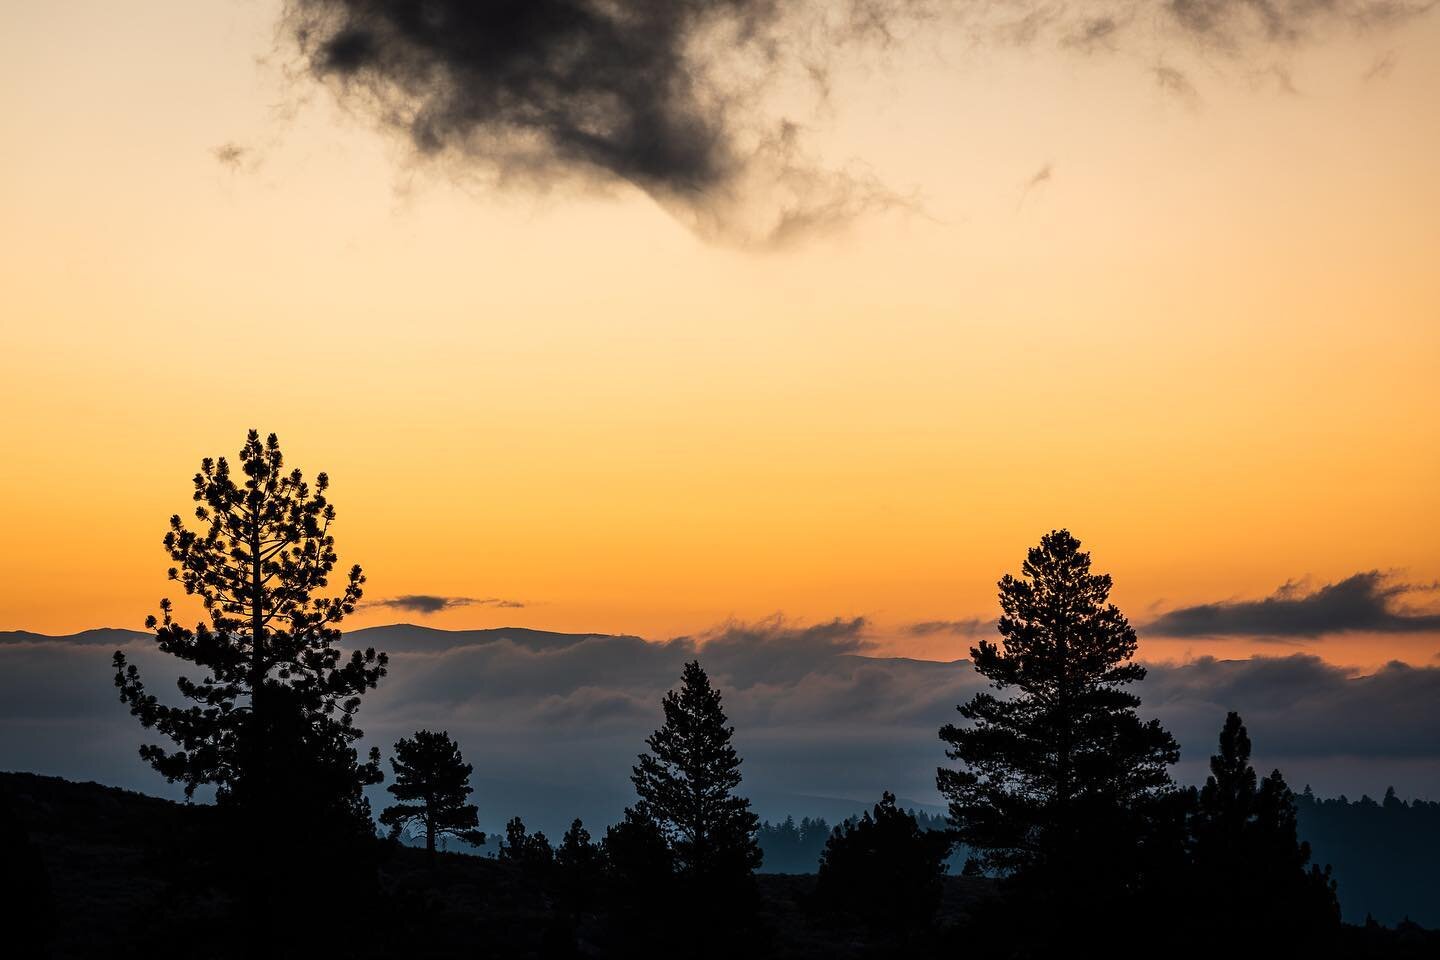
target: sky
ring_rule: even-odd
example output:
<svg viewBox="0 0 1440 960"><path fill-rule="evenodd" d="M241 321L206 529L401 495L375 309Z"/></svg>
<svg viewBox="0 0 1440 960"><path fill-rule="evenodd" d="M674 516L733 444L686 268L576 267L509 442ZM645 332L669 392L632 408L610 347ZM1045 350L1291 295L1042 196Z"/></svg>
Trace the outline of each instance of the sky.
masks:
<svg viewBox="0 0 1440 960"><path fill-rule="evenodd" d="M1114 599L1141 629L1141 656L1154 663L1304 654L1341 669L1439 666L1440 483L1440 180L1440 14L1361 2L1275 5L1267 22L1226 0L1068 5L897 2L882 25L825 13L838 5L741 3L758 38L736 40L733 20L637 19L560 37L511 37L557 58L542 82L503 58L499 67L416 41L365 4L323 0L59 1L6 9L0 44L0 371L0 627L61 635L101 626L138 628L168 588L160 539L172 512L189 513L190 478L202 456L234 455L248 427L279 433L291 465L332 476L340 555L370 577L355 627L410 621L451 629L514 626L667 639L780 617L797 626L863 618L868 652L941 660L960 659L996 613L995 584L1047 530L1069 527L1116 580Z"/></svg>

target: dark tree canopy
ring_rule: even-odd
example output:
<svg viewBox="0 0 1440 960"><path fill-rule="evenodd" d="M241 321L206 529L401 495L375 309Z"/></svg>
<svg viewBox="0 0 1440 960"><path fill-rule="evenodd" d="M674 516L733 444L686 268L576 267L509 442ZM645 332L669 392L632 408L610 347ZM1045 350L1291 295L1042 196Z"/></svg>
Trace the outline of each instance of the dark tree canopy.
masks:
<svg viewBox="0 0 1440 960"><path fill-rule="evenodd" d="M895 795L887 791L871 813L836 827L825 846L818 869L817 892L820 902L835 915L858 918L875 927L895 932L922 930L931 924L941 899L942 880L953 839L947 832L923 830L912 814L897 807Z"/></svg>
<svg viewBox="0 0 1440 960"><path fill-rule="evenodd" d="M1143 808L1170 789L1168 766L1178 759L1177 743L1156 721L1142 722L1135 712L1140 700L1124 687L1144 677L1144 668L1132 661L1137 635L1109 598L1111 577L1090 572L1090 557L1066 530L1057 530L1028 552L1021 577L1006 575L999 584L1001 642L982 641L970 651L976 668L1001 695L981 691L958 709L967 726L946 725L940 731L947 757L961 766L939 769L937 781L961 841L973 850L987 869L1062 882L1083 872L1121 871L1143 828Z"/></svg>
<svg viewBox="0 0 1440 960"><path fill-rule="evenodd" d="M360 788L382 779L377 750L362 764L352 744L362 735L352 722L361 698L386 672L386 656L373 650L341 655L337 625L360 601L364 577L358 565L351 568L337 596L324 595L337 560L331 528L336 512L327 497L329 477L318 473L312 487L298 470L286 471L276 435L264 440L252 429L238 457L238 477L226 458L204 459L194 481L196 530L174 515L162 543L174 563L168 575L202 603L209 620L189 629L173 619L170 599L161 600L161 617L147 619L161 650L195 666L199 679L183 674L176 683L186 706L170 706L146 690L136 668L117 650L114 661L120 697L145 727L154 728L175 743L173 750L154 743L141 747L141 756L170 781L184 783L187 795L203 784L217 785L219 798L259 810L291 813L307 792L323 807L344 806L368 824L368 808Z"/></svg>
<svg viewBox="0 0 1440 960"><path fill-rule="evenodd" d="M697 660L684 667L681 690L668 692L662 702L665 723L646 740L649 752L641 754L632 774L642 816L653 821L671 845L679 872L688 878L721 881L749 876L761 863L761 852L755 838L759 823L746 798L734 794L741 782L740 760L731 742L735 728L727 725L719 691L714 689Z"/></svg>
<svg viewBox="0 0 1440 960"><path fill-rule="evenodd" d="M486 835L478 830L478 808L466 801L473 791L468 780L474 768L464 761L457 744L444 731L437 733L421 729L411 738L403 738L396 742L391 762L395 781L386 788L400 802L387 807L380 813L380 823L390 828L392 837L398 837L407 824L416 823L423 828L428 852L435 852L437 836L452 835L472 845L484 844Z"/></svg>
<svg viewBox="0 0 1440 960"><path fill-rule="evenodd" d="M535 873L542 873L548 869L554 858L554 852L548 839L542 831L530 835L521 817L517 816L507 822L505 839L501 843L498 853L498 859L519 864L522 868Z"/></svg>
<svg viewBox="0 0 1440 960"><path fill-rule="evenodd" d="M603 869L603 856L601 848L593 842L590 834L578 817L572 823L556 849L554 859L559 881L560 897L563 907L573 916L577 916L594 901L596 888L601 878Z"/></svg>
<svg viewBox="0 0 1440 960"><path fill-rule="evenodd" d="M613 889L631 889L637 892L668 889L675 870L674 855L659 824L639 810L631 806L625 810L622 821L608 827L601 848L608 881ZM645 897L623 897L620 899L638 902Z"/></svg>
<svg viewBox="0 0 1440 960"><path fill-rule="evenodd" d="M597 876L601 862L600 850L592 841L590 833L584 826L581 820L577 818L573 821L555 852L555 862L562 871L572 872L579 876L592 879Z"/></svg>
<svg viewBox="0 0 1440 960"><path fill-rule="evenodd" d="M659 824L637 805L627 808L621 821L608 827L600 845L603 867L602 904L609 917L607 928L611 956L656 957L674 955L677 938L685 937L687 929L693 928L694 898L677 883L675 854Z"/></svg>
<svg viewBox="0 0 1440 960"><path fill-rule="evenodd" d="M1339 907L1329 869L1310 865L1310 844L1298 839L1296 801L1278 769L1260 781L1250 761L1251 743L1239 714L1230 711L1220 735L1220 752L1209 760L1211 773L1198 793L1190 827L1195 896L1203 906L1200 912L1207 918L1203 935L1220 938L1264 938L1294 944L1298 935L1312 937L1333 932L1339 925Z"/></svg>

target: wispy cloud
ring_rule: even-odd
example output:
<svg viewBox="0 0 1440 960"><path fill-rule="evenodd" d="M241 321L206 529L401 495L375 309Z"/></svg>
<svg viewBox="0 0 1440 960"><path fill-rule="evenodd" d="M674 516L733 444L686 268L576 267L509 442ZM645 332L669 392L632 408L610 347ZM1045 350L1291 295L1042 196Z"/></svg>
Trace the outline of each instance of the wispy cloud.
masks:
<svg viewBox="0 0 1440 960"><path fill-rule="evenodd" d="M1032 192L1050 181L1053 176L1053 165L1047 162L1037 171L1026 179L1022 187L1020 197L1017 203L1017 211L1022 207Z"/></svg>
<svg viewBox="0 0 1440 960"><path fill-rule="evenodd" d="M498 598L477 598L471 597L416 594L408 594L370 602L367 606L390 608L425 615L432 615L452 608L472 606L483 606L512 609L517 609L526 606L523 602Z"/></svg>
<svg viewBox="0 0 1440 960"><path fill-rule="evenodd" d="M1363 81L1370 82L1386 78L1393 72L1398 62L1398 58L1395 50L1388 50L1376 57L1376 58L1362 76Z"/></svg>
<svg viewBox="0 0 1440 960"><path fill-rule="evenodd" d="M238 170L246 159L250 152L246 147L232 141L224 143L212 149L212 153L218 163L233 170Z"/></svg>
<svg viewBox="0 0 1440 960"><path fill-rule="evenodd" d="M909 624L903 629L907 635L918 637L944 633L957 636L974 637L993 633L997 622L993 619L969 618L970 619L922 621Z"/></svg>

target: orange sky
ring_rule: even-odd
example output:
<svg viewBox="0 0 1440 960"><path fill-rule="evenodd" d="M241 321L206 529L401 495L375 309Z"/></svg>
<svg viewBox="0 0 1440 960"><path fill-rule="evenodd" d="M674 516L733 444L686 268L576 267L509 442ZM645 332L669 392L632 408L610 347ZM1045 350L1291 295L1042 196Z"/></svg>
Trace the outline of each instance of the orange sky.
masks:
<svg viewBox="0 0 1440 960"><path fill-rule="evenodd" d="M882 213L786 249L761 251L705 242L633 189L504 195L423 165L316 87L287 85L272 50L273 4L42 4L7 14L0 40L0 410L0 627L62 633L100 625L139 626L166 588L159 538L172 511L188 512L189 478L201 456L235 453L248 426L279 433L293 465L332 474L342 561L364 564L374 598L416 593L521 600L523 609L462 606L424 621L445 627L515 625L666 636L701 630L726 618L869 616L887 651L960 657L968 639L900 635L911 621L994 616L994 581L1052 526L1069 526L1117 579L1116 599L1137 623L1172 606L1262 596L1297 577L1318 585L1377 568L1419 584L1440 580L1440 269L1439 18L1281 52L1295 93L1225 56L1197 59L1197 100L1168 95L1134 58L932 44L843 75L812 128L817 151L865 161L883 181L920 197L919 210ZM1306 646L1342 663L1427 662L1440 651L1435 635L1344 636ZM1272 644L1150 640L1148 656L1290 652ZM233 169L213 154L226 142L247 150ZM375 609L357 624L417 618ZM1389 52L1389 73L1364 77Z"/></svg>

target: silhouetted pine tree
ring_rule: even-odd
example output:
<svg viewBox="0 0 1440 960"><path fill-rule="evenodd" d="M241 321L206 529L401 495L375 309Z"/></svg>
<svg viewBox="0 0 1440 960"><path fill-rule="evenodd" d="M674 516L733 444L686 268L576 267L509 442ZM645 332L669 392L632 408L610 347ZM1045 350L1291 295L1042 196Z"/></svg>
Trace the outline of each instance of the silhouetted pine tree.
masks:
<svg viewBox="0 0 1440 960"><path fill-rule="evenodd" d="M285 471L278 439L272 434L263 442L252 429L239 455L240 477L233 476L227 459L204 459L193 481L199 530L190 530L176 514L162 543L175 564L168 575L201 601L209 620L190 629L173 620L170 599L161 600L161 618L148 617L160 650L196 666L199 679L182 674L176 684L187 705L171 706L150 693L122 651L114 653L115 683L133 715L174 742L174 750L153 743L141 747L141 756L170 781L184 783L187 796L203 785L215 785L221 805L239 814L253 916L265 922L245 925L253 937L275 937L274 924L295 920L284 904L303 894L314 909L363 874L345 860L375 834L363 787L381 781L378 749L362 764L354 745L362 733L352 723L362 695L385 675L386 657L371 650L341 655L337 624L355 609L365 580L359 566L352 567L338 596L321 597L337 560L331 528L336 512L327 499L328 476L319 473L312 488L298 470Z"/></svg>
<svg viewBox="0 0 1440 960"><path fill-rule="evenodd" d="M1048 533L1024 561L1022 579L1007 575L999 583L1001 645L987 640L970 650L976 670L1008 697L982 691L958 709L968 726L945 725L940 732L948 757L961 763L958 769L940 768L937 780L960 838L987 868L1022 876L1044 888L1095 891L1133 885L1138 853L1146 833L1146 810L1171 787L1167 767L1178 759L1178 745L1156 721L1142 722L1134 712L1140 700L1123 687L1144 677L1144 668L1132 661L1137 637L1121 612L1107 601L1112 578L1090 572L1090 557L1066 530Z"/></svg>
<svg viewBox="0 0 1440 960"><path fill-rule="evenodd" d="M674 850L678 870L684 877L730 884L750 875L761 862L761 851L754 837L760 823L746 799L733 793L741 783L740 760L731 742L735 728L727 725L719 691L715 690L697 660L684 667L681 690L668 692L662 701L665 723L646 740L650 752L641 754L631 776L643 810L660 827Z"/></svg>
<svg viewBox="0 0 1440 960"><path fill-rule="evenodd" d="M289 808L295 770L274 768L272 732L301 723L311 726L326 748L352 745L362 734L352 723L362 692L375 686L385 672L386 656L369 649L346 657L334 646L340 635L336 626L361 598L364 578L359 566L352 567L339 597L319 597L337 560L330 528L336 513L327 499L328 476L319 474L312 490L298 469L285 473L278 439L272 433L263 444L253 429L239 455L243 476L237 484L226 458L204 460L193 481L200 531L189 531L178 515L172 517L163 545L176 565L168 573L189 594L198 596L211 621L189 629L173 620L171 601L161 600L161 619L147 618L162 651L198 666L202 679L178 678L178 691L195 705L171 707L147 692L135 668L119 650L115 653L116 682L121 698L146 728L153 727L177 743L174 751L155 745L142 746L140 755L171 782L183 782L188 796L200 785L217 784L220 796L272 810L280 790ZM353 765L355 788L381 780L378 752L373 750L369 764Z"/></svg>
<svg viewBox="0 0 1440 960"><path fill-rule="evenodd" d="M680 911L669 918L697 932L696 955L719 955L731 951L748 933L756 904L754 872L763 858L755 836L759 823L747 800L734 792L741 782L740 759L731 743L734 731L723 712L720 695L696 660L685 665L680 689L668 692L662 702L665 723L646 740L649 751L640 755L631 777L639 797L633 816L636 824L654 824L673 853L675 873L681 889Z"/></svg>
<svg viewBox="0 0 1440 960"><path fill-rule="evenodd" d="M1257 775L1250 763L1251 741L1238 713L1230 712L1220 735L1220 752L1210 759L1211 774L1199 792L1190 825L1195 890L1191 893L1200 918L1195 935L1216 944L1243 940L1295 947L1324 943L1339 927L1339 907L1329 867L1310 866L1310 845L1298 839L1295 798L1278 770L1257 784Z"/></svg>
<svg viewBox="0 0 1440 960"><path fill-rule="evenodd" d="M834 916L856 918L875 928L894 933L915 934L929 927L939 906L947 860L954 839L948 832L923 830L912 814L897 807L895 796L887 790L873 812L835 827L820 858L816 889L820 904Z"/></svg>
<svg viewBox="0 0 1440 960"><path fill-rule="evenodd" d="M445 731L437 733L420 729L412 739L403 738L396 742L391 764L396 779L386 789L402 802L386 807L380 814L379 821L390 828L392 837L398 837L406 824L418 822L424 829L427 851L433 855L437 836L452 835L471 845L483 845L486 835L477 829L478 813L477 806L466 802L473 790L468 781L474 767L464 762L458 746Z"/></svg>

